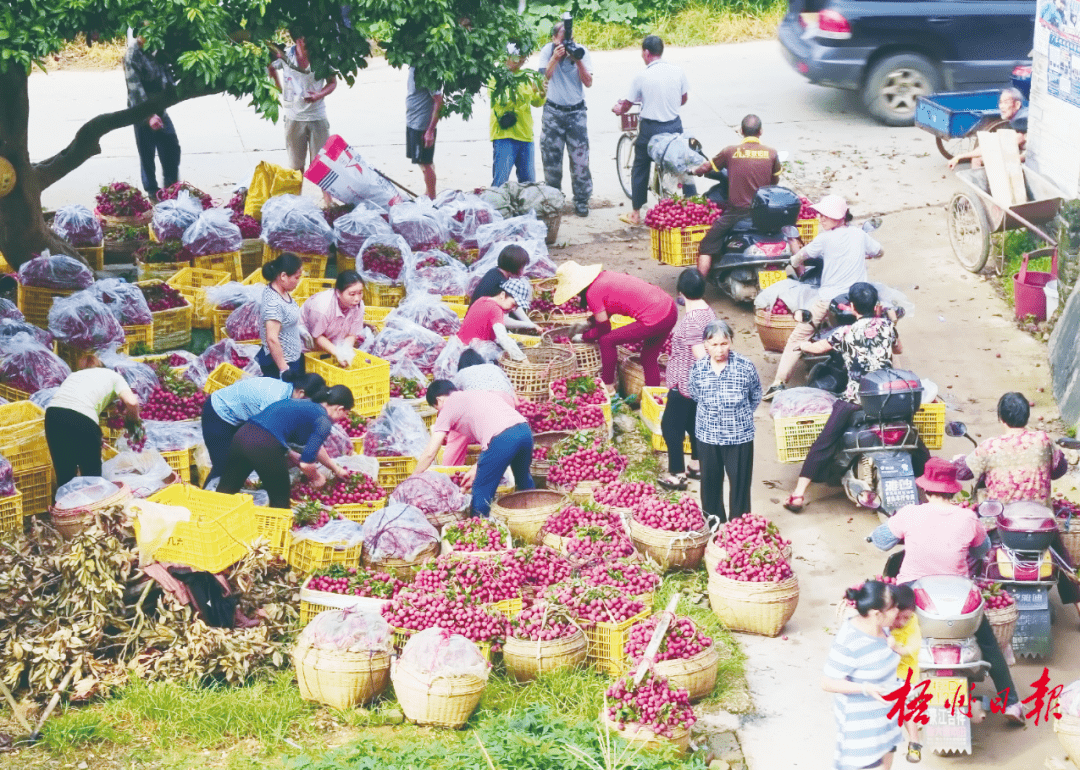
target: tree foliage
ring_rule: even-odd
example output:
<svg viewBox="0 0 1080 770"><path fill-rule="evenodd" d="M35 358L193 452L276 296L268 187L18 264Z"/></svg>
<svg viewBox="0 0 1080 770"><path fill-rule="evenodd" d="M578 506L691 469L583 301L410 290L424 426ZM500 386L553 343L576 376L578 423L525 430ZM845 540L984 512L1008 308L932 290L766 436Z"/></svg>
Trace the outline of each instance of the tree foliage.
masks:
<svg viewBox="0 0 1080 770"><path fill-rule="evenodd" d="M305 38L316 77L337 76L350 85L373 54L369 41L378 29L379 44L391 66L417 66L417 83L428 88L444 87L444 112L470 115L473 96L492 79L501 93L514 80L504 65L507 41L515 40L530 46L533 35L511 0L354 0L346 4L344 0L6 0L0 4L0 155L11 161L18 175L17 187L8 198L0 199L0 249L19 265L29 252L58 245L40 221L40 192L101 151L99 141L108 132L142 121L180 101L219 92L249 99L254 108L271 119L277 118L278 99L265 70L272 57L269 43L284 41L283 29ZM144 47L171 69L176 87L133 109L117 104L113 111L89 118L66 148L51 158L31 162L27 150L29 103L28 78L31 70L84 32L88 40L122 38L130 26L146 41Z"/></svg>

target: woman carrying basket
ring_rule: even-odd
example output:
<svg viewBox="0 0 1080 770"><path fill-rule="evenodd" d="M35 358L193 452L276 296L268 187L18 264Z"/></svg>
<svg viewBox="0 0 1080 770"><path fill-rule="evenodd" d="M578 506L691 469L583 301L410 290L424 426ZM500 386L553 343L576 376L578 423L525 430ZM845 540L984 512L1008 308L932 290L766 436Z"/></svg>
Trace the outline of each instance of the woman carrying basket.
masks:
<svg viewBox="0 0 1080 770"><path fill-rule="evenodd" d="M658 358L664 343L678 320L677 307L672 297L659 288L637 277L604 270L600 264L584 266L572 261L561 264L556 273L557 284L553 302L557 307L576 296L581 298L582 306L590 315L587 324L575 328L583 340L599 344L601 355L601 377L610 395L614 393L618 345L638 342L642 344L641 360L646 386L660 386ZM610 317L617 314L633 318L634 322L613 331Z"/></svg>

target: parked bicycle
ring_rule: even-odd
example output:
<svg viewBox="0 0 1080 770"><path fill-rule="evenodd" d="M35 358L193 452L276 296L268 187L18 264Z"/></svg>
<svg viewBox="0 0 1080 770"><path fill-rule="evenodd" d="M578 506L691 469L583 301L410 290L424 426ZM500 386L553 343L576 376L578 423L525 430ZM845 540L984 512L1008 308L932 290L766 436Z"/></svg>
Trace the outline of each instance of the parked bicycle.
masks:
<svg viewBox="0 0 1080 770"><path fill-rule="evenodd" d="M638 136L639 126L640 105L635 104L625 113L620 116L622 132L617 142L616 155L617 174L623 190L628 198L632 198L631 176L636 142ZM660 162L654 162L648 189L657 199L671 198L683 194L684 182L690 180L691 174L675 174L663 170L662 157Z"/></svg>

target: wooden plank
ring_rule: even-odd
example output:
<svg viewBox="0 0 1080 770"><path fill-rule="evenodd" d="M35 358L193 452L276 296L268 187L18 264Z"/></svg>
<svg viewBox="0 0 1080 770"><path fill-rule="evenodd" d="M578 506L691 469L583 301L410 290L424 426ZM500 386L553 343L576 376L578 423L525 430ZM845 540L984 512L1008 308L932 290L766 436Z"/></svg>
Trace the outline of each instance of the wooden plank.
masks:
<svg viewBox="0 0 1080 770"><path fill-rule="evenodd" d="M1019 203L1028 202L1028 197L1020 155L1017 133L1012 130L1004 130L999 137L999 146L1006 168L1014 202Z"/></svg>
<svg viewBox="0 0 1080 770"><path fill-rule="evenodd" d="M978 143L987 176L991 197L1001 205L1007 207L1013 205L1019 201L1014 200L1005 160L1000 145L1000 141L1003 134L1014 133L1006 130L998 132L978 132ZM1014 143L1016 138L1011 138Z"/></svg>

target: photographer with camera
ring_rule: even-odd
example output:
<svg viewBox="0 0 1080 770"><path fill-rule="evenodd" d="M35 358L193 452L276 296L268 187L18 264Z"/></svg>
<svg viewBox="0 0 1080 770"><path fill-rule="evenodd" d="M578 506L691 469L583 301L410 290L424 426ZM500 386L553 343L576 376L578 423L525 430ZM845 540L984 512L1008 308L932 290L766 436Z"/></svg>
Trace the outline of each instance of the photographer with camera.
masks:
<svg viewBox="0 0 1080 770"><path fill-rule="evenodd" d="M528 56L516 43L512 42L507 45L508 58L506 64L509 70L519 76L518 82L507 95L497 98L492 91L491 102L490 135L493 147L493 187L499 187L508 180L512 169L516 167L518 183L535 182L533 139L533 120L531 107L543 104L545 89L529 78L536 78L536 73L518 73Z"/></svg>
<svg viewBox="0 0 1080 770"><path fill-rule="evenodd" d="M540 69L544 74L547 85L547 96L542 119L540 149L546 184L561 190L564 145L568 153L575 212L580 217L587 216L593 187L589 163L589 145L587 129L587 114L583 88L591 87L593 74L591 56L584 47L574 42L572 36L572 15L564 13L561 21L554 25L551 40L540 52Z"/></svg>

